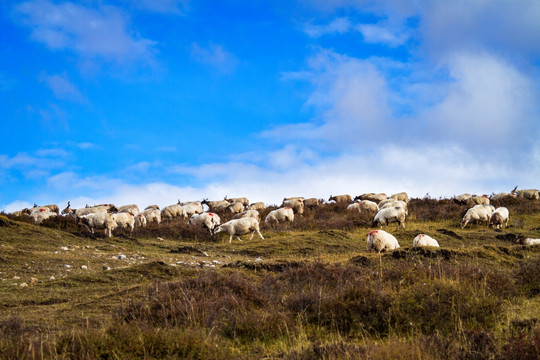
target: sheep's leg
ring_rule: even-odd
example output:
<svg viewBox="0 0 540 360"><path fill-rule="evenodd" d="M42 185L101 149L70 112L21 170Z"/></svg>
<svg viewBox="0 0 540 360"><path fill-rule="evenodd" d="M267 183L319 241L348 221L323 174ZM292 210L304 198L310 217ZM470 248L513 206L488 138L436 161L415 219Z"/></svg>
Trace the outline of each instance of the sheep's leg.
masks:
<svg viewBox="0 0 540 360"><path fill-rule="evenodd" d="M264 238L258 229L257 232L260 237L260 238L264 240Z"/></svg>
<svg viewBox="0 0 540 360"><path fill-rule="evenodd" d="M251 241L254 235L254 231L251 231L251 235L249 240Z"/></svg>
<svg viewBox="0 0 540 360"><path fill-rule="evenodd" d="M233 236L231 233L229 243L233 242L232 241L232 238Z"/></svg>
<svg viewBox="0 0 540 360"><path fill-rule="evenodd" d="M238 236L236 236L238 240L242 242L241 238L237 235Z"/></svg>

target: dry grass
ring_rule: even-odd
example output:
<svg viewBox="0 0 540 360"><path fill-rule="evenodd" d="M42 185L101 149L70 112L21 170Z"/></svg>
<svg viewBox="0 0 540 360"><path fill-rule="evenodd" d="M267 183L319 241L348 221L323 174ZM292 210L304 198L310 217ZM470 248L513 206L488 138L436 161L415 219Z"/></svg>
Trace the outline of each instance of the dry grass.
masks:
<svg viewBox="0 0 540 360"><path fill-rule="evenodd" d="M38 227L21 218L0 216L0 357L5 359L186 358L223 359L240 358L332 359L537 359L540 349L540 248L514 245L516 236L540 237L540 202L511 199L505 204L511 211L511 226L501 232L475 224L463 230L458 226L466 208L446 200L412 199L406 229L388 228L400 241L401 249L381 256L365 252L365 239L371 224L371 217L359 214L347 214L341 205L331 205L308 211L294 223L261 228L266 239L228 243L228 237L213 237L204 229L191 227L180 220L136 230L134 234L119 234L111 239L84 233L70 219L56 219ZM440 249L411 249L413 237L419 233L425 233L439 239Z"/></svg>

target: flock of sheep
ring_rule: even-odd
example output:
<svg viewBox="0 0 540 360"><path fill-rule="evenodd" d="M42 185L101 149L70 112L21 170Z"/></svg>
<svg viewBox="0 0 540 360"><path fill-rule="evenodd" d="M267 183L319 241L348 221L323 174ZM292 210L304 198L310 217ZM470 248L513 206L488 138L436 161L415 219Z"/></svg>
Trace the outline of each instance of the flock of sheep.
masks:
<svg viewBox="0 0 540 360"><path fill-rule="evenodd" d="M260 212L267 207L261 202L250 204L247 198L226 198L220 201L198 201L173 204L160 209L157 205L149 205L141 212L135 204L117 207L111 204L103 204L76 209L72 209L70 203L60 212L57 205L36 206L12 213L19 216L28 215L37 224L41 224L46 219L60 215L73 217L78 224L93 233L97 230L104 230L107 236L111 237L114 230L121 229L132 232L136 226L144 227L150 222L160 223L175 218L189 219L188 224L195 226L204 226L212 235L222 232L229 234L229 243L235 235L241 241L240 236L250 233L252 239L255 232L264 240L259 228ZM394 222L405 229L405 219L408 214L408 206L409 198L407 193L403 192L388 197L384 194L367 193L353 198L349 195L330 196L328 201L348 204L347 211L373 214L373 225L382 227ZM470 222L484 222L497 227L508 226L509 212L505 207L493 208L487 196L473 196L468 193L453 197L456 202L470 206L461 222L462 229ZM264 221L269 225L294 221L295 214L302 215L305 208L314 208L322 205L320 200L313 198L293 197L284 199L280 207L269 212ZM367 250L380 252L399 248L399 243L395 237L383 230L373 230L367 236ZM540 194L538 190L520 190L516 188L509 194L497 194L490 198L499 200L507 196L539 200ZM421 233L413 241L413 246L439 246L437 240ZM540 244L540 239L519 239L520 243L527 245ZM233 219L222 224L219 214L233 214Z"/></svg>

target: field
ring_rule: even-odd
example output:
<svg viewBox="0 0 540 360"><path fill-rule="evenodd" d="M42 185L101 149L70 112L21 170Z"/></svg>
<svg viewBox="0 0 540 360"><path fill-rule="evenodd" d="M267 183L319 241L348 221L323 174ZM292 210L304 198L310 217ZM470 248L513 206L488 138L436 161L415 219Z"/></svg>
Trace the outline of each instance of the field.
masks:
<svg viewBox="0 0 540 360"><path fill-rule="evenodd" d="M366 252L366 237L371 229L371 217L345 213L344 205L329 204L315 210L309 210L292 224L260 228L266 239L243 237L243 241L228 242L228 235L210 236L206 230L190 227L181 221L136 230L133 235L119 234L111 238L84 233L69 219L48 220L43 226L36 226L21 218L0 214L0 359L163 359L174 358L221 359L539 359L540 348L540 246L525 246L514 244L517 236L540 238L540 201L512 199L494 206L508 206L511 215L510 226L500 231L476 223L461 230L460 221L467 208L449 200L411 199L406 229L397 229L393 223L389 229L399 240L401 249L380 255ZM412 239L421 232L437 238L442 248L412 248Z"/></svg>

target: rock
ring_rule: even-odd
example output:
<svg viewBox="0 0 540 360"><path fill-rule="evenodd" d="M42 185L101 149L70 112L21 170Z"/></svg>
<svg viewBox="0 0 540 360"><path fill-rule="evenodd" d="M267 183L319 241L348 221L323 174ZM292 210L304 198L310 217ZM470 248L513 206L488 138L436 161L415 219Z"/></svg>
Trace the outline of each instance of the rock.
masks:
<svg viewBox="0 0 540 360"><path fill-rule="evenodd" d="M50 276L49 280L55 280L55 277L54 276Z"/></svg>
<svg viewBox="0 0 540 360"><path fill-rule="evenodd" d="M60 249L64 251L68 251L70 249L68 247L64 246L60 248Z"/></svg>
<svg viewBox="0 0 540 360"><path fill-rule="evenodd" d="M35 284L39 282L39 280L37 278L33 277L31 277L30 282L31 284Z"/></svg>
<svg viewBox="0 0 540 360"><path fill-rule="evenodd" d="M13 278L14 280L18 280L21 278L18 276L14 276Z"/></svg>
<svg viewBox="0 0 540 360"><path fill-rule="evenodd" d="M64 264L65 268L69 269L70 267L71 269L71 265L65 264L65 266Z"/></svg>
<svg viewBox="0 0 540 360"><path fill-rule="evenodd" d="M164 241L164 239L160 237L156 237L158 238L155 240L160 241Z"/></svg>
<svg viewBox="0 0 540 360"><path fill-rule="evenodd" d="M87 265L81 265L81 269L86 270L88 269Z"/></svg>
<svg viewBox="0 0 540 360"><path fill-rule="evenodd" d="M125 259L128 257L125 255L118 255L118 259L121 260Z"/></svg>
<svg viewBox="0 0 540 360"><path fill-rule="evenodd" d="M24 282L25 283L21 283L20 286L22 288L28 287L28 284Z"/></svg>

